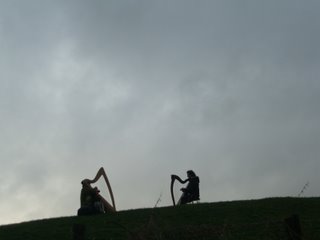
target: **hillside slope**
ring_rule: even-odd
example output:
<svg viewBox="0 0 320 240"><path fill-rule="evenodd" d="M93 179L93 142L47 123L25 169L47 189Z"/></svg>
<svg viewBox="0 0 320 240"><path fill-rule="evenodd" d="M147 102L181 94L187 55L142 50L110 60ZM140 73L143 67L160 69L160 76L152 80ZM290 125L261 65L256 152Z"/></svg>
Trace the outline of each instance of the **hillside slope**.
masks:
<svg viewBox="0 0 320 240"><path fill-rule="evenodd" d="M149 239L218 239L223 240L238 239L257 239L261 240L266 239L287 239L285 224L284 219L296 213L299 217L304 239L315 240L320 238L320 221L319 217L320 203L320 197L313 198L271 198L256 200L237 201L210 203L200 203L177 207L166 207L150 209L140 209L121 211L114 214L109 214L84 217L65 217L40 220L16 224L0 226L0 240L16 240L20 239L29 240L58 240L67 240L73 239L73 226L77 224L85 227L85 239L92 240Z"/></svg>

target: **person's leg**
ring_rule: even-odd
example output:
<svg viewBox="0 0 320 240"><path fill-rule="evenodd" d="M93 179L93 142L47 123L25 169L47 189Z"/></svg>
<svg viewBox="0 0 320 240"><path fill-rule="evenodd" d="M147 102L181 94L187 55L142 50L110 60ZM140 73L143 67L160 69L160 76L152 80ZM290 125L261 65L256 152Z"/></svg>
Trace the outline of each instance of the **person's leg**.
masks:
<svg viewBox="0 0 320 240"><path fill-rule="evenodd" d="M187 202L187 194L185 193L183 193L180 198L177 204L178 205L186 204Z"/></svg>
<svg viewBox="0 0 320 240"><path fill-rule="evenodd" d="M94 208L97 212L98 213L105 213L104 208L104 207L103 203L99 200L99 201L94 202Z"/></svg>
<svg viewBox="0 0 320 240"><path fill-rule="evenodd" d="M96 213L95 209L92 207L80 207L82 208L78 209L77 215L80 216L84 216L91 215Z"/></svg>

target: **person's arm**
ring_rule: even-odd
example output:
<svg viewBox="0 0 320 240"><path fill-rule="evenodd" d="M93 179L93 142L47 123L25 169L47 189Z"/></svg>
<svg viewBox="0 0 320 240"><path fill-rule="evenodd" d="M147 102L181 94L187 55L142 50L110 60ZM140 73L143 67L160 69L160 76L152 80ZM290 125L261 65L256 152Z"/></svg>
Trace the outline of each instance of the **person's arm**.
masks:
<svg viewBox="0 0 320 240"><path fill-rule="evenodd" d="M188 177L187 180L186 178L183 182L182 180L182 183L186 183L189 182L189 184L185 187L187 188L182 188L180 189L183 193L190 192L189 190L190 180Z"/></svg>
<svg viewBox="0 0 320 240"><path fill-rule="evenodd" d="M185 192L187 192L191 194L194 194L198 187L198 177L194 177L187 179L189 180L189 184L187 186L185 190Z"/></svg>
<svg viewBox="0 0 320 240"><path fill-rule="evenodd" d="M189 182L189 179L183 180L178 176L173 174L171 176L172 179L176 179L177 180L181 183L183 184L187 182L188 180Z"/></svg>

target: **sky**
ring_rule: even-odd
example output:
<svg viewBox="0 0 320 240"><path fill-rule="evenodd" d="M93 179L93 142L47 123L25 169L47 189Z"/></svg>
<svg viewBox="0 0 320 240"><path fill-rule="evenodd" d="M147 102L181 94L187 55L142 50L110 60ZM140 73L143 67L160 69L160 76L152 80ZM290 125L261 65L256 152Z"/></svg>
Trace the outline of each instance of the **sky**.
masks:
<svg viewBox="0 0 320 240"><path fill-rule="evenodd" d="M75 215L80 205L81 180L94 177L100 167L104 167L112 187L117 210L171 206L170 175L175 174L185 179L187 170L192 169L200 178L200 202L214 202L289 196L297 197L307 182L309 186L302 192L301 197L319 196L320 192L320 130L319 126L320 118L320 47L320 0L161 0L76 0L0 0L0 184L0 225L46 218ZM97 184L106 198L110 199L104 182L100 179ZM174 187L176 200L183 185L176 183Z"/></svg>

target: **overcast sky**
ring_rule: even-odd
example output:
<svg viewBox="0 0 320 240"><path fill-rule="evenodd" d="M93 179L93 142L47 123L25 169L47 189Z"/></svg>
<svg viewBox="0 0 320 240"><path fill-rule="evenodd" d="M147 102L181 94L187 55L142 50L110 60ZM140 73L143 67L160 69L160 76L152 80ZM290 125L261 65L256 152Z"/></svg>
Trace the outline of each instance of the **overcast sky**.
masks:
<svg viewBox="0 0 320 240"><path fill-rule="evenodd" d="M302 196L319 196L320 192L320 107L320 47L320 1L314 0L143 0L112 0L54 0L0 0L0 195L0 224L5 224L54 217L75 215L79 207L80 181L85 178L93 178L100 166L104 167L110 180L118 210L153 207L160 198L159 207L172 205L169 187L172 172L185 179L187 170L193 169L200 178L200 202L211 202L283 196L297 196L306 183L311 183ZM100 181L98 185L108 199L104 183ZM182 186L175 183L176 200Z"/></svg>

